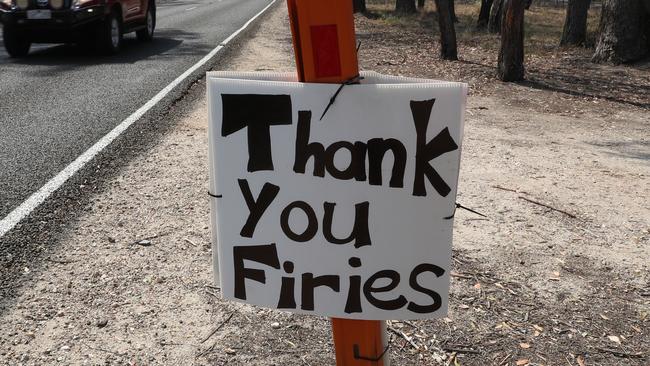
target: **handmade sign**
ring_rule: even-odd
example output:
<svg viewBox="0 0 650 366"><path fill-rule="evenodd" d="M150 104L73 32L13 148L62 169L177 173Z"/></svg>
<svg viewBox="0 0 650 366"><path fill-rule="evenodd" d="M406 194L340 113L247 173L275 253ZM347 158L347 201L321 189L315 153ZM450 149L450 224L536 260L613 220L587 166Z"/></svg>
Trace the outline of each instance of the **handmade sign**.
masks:
<svg viewBox="0 0 650 366"><path fill-rule="evenodd" d="M329 102L341 85L299 83L289 74L236 73L217 72L208 74L210 172L215 273L225 298L271 308L332 317L380 320L443 317L447 310L453 219L460 159L466 84L383 76L375 73L363 73L361 84L343 86L333 103Z"/></svg>

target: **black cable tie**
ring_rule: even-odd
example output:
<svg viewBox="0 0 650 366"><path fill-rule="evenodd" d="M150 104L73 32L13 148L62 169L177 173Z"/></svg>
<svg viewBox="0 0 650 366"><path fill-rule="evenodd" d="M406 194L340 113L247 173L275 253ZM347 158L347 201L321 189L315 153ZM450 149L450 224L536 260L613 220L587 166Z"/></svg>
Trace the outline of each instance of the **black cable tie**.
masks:
<svg viewBox="0 0 650 366"><path fill-rule="evenodd" d="M372 362L376 362L382 359L389 349L390 348L390 344L388 344L381 354L378 356L373 358L365 356L360 356L359 345L354 343L353 348L353 355L355 359L368 361Z"/></svg>
<svg viewBox="0 0 650 366"><path fill-rule="evenodd" d="M222 198L222 195L217 195L213 194L209 191L208 190L208 194L210 197L217 198Z"/></svg>
<svg viewBox="0 0 650 366"><path fill-rule="evenodd" d="M358 53L361 47L362 43L363 42L359 41L357 46L356 51Z"/></svg>
<svg viewBox="0 0 650 366"><path fill-rule="evenodd" d="M322 114L320 118L321 121L325 115L330 108L334 103L337 97L343 88L344 86L349 85L358 84L363 78L362 76L357 75L353 77L342 83L341 83L339 87L335 93L330 99L329 103Z"/></svg>
<svg viewBox="0 0 650 366"><path fill-rule="evenodd" d="M460 208L473 213L480 216L487 218L487 216L472 209L464 206L456 202L454 211L451 216L445 217L443 218L447 220L451 219L455 216L456 210L456 209Z"/></svg>

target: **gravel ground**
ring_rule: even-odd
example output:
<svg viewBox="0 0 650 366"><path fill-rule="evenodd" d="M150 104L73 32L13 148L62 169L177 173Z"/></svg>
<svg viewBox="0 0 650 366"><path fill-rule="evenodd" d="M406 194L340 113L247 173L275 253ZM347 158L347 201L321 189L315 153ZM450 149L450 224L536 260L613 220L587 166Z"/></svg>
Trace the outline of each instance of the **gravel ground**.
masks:
<svg viewBox="0 0 650 366"><path fill-rule="evenodd" d="M650 290L648 271L650 235L648 117L648 110L634 105L568 95L553 91L491 81L495 91L482 85L469 98L458 202L487 215L487 219L462 211L457 212L450 311L446 318L432 321L390 322L391 358L393 365L648 365ZM0 364L265 365L333 365L333 356L327 319L295 315L222 301L212 281L207 186L206 102L203 96L204 83L199 81L175 107L181 117L156 143L114 169L87 199L70 210L79 211L61 234L39 244L43 252L30 264L8 257L0 258L3 271L20 274L0 302ZM292 70L292 52L284 4L274 9L228 66L234 70ZM365 69L396 73L392 61L384 62L382 56L400 46L401 37L417 37L372 18L357 17L358 32L365 38L359 60ZM399 66L399 74L443 78L445 73L423 70L411 57ZM440 69L464 71L457 64L432 61Z"/></svg>

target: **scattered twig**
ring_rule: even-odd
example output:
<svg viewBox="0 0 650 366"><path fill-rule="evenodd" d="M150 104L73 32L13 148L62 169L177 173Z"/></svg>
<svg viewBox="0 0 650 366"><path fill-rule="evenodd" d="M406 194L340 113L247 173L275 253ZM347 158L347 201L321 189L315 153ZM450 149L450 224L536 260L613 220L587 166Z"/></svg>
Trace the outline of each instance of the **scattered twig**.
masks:
<svg viewBox="0 0 650 366"><path fill-rule="evenodd" d="M388 329L408 342L414 349L419 350L419 348L417 344L413 341L411 337L407 336L404 332L398 330L391 326L389 326Z"/></svg>
<svg viewBox="0 0 650 366"><path fill-rule="evenodd" d="M467 348L455 346L443 346L442 349L449 352L459 353L474 354L478 354L481 353L477 350L471 348Z"/></svg>
<svg viewBox="0 0 650 366"><path fill-rule="evenodd" d="M406 55L403 55L403 58L401 62L399 62L399 63L386 60L382 60L382 63L380 64L386 65L397 66L402 65L406 62L407 58Z"/></svg>
<svg viewBox="0 0 650 366"><path fill-rule="evenodd" d="M217 340L216 342L212 344L212 345L201 352L197 355L197 357L201 357L213 351L219 341ZM225 363L224 364L225 366Z"/></svg>
<svg viewBox="0 0 650 366"><path fill-rule="evenodd" d="M206 290L206 294L207 294L214 297L218 299L221 299L221 297L217 294L213 292L210 290Z"/></svg>
<svg viewBox="0 0 650 366"><path fill-rule="evenodd" d="M184 240L190 244L195 247L199 246L198 245L188 238L184 238Z"/></svg>
<svg viewBox="0 0 650 366"><path fill-rule="evenodd" d="M452 257L452 259L457 263L461 265L466 263L465 262L455 257Z"/></svg>
<svg viewBox="0 0 650 366"><path fill-rule="evenodd" d="M216 333L234 316L235 312L233 312L222 322L206 337L201 341L201 345L202 344L204 343Z"/></svg>
<svg viewBox="0 0 650 366"><path fill-rule="evenodd" d="M418 330L421 328L415 324L411 322L406 320L402 320L401 322L406 324Z"/></svg>
<svg viewBox="0 0 650 366"><path fill-rule="evenodd" d="M147 237L139 239L136 240L131 243L131 245L142 245L141 242L151 241L153 239L160 238L169 235L169 233L163 233L161 234L157 234ZM149 244L151 243L147 244L144 246L148 246L152 244Z"/></svg>
<svg viewBox="0 0 650 366"><path fill-rule="evenodd" d="M157 234L147 237L136 240L133 242L134 244L140 241L147 240L149 240L154 239L159 237L159 234Z"/></svg>
<svg viewBox="0 0 650 366"><path fill-rule="evenodd" d="M453 272L453 271L449 274L453 277L467 279L473 279L474 277L474 276L461 273Z"/></svg>
<svg viewBox="0 0 650 366"><path fill-rule="evenodd" d="M498 365L500 366L505 364L509 358L510 358L512 354L510 353L508 353L499 363Z"/></svg>
<svg viewBox="0 0 650 366"><path fill-rule="evenodd" d="M60 260L48 258L46 260L50 262L56 263L59 264L68 264L78 262L75 260Z"/></svg>
<svg viewBox="0 0 650 366"><path fill-rule="evenodd" d="M554 211L562 213L572 218L577 218L577 216L568 212L551 206L531 199L521 196L519 196L519 198L531 203L550 209Z"/></svg>
<svg viewBox="0 0 650 366"><path fill-rule="evenodd" d="M627 358L644 358L644 354L639 352L640 353L630 353L622 351L612 349L596 347L596 349L602 352L610 353L618 357Z"/></svg>
<svg viewBox="0 0 650 366"><path fill-rule="evenodd" d="M221 298L220 297L216 292L216 291L220 291L220 288L215 286L209 285L205 285L205 292L209 295L213 296L217 298Z"/></svg>
<svg viewBox="0 0 650 366"><path fill-rule="evenodd" d="M511 192L518 193L519 193L519 191L514 189L506 188L498 185L494 185L491 187L498 189Z"/></svg>
<svg viewBox="0 0 650 366"><path fill-rule="evenodd" d="M456 359L457 353L453 352L450 356L446 365L447 366L451 366L455 359Z"/></svg>
<svg viewBox="0 0 650 366"><path fill-rule="evenodd" d="M464 219L466 222L471 221L491 221L487 218L483 218L479 217L480 218L468 218Z"/></svg>

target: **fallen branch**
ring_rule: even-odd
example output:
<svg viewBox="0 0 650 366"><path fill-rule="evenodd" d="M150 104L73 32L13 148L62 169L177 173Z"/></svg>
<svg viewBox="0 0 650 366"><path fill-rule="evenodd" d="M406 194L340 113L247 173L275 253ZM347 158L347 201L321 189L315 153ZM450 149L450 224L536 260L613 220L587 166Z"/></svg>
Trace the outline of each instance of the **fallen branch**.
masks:
<svg viewBox="0 0 650 366"><path fill-rule="evenodd" d="M201 344L205 343L205 342L221 329L234 315L235 313L233 312L221 323L206 337L201 341Z"/></svg>
<svg viewBox="0 0 650 366"><path fill-rule="evenodd" d="M572 218L577 218L577 216L568 212L548 205L522 196L519 196L519 198L531 203L550 209L554 211L562 213Z"/></svg>

